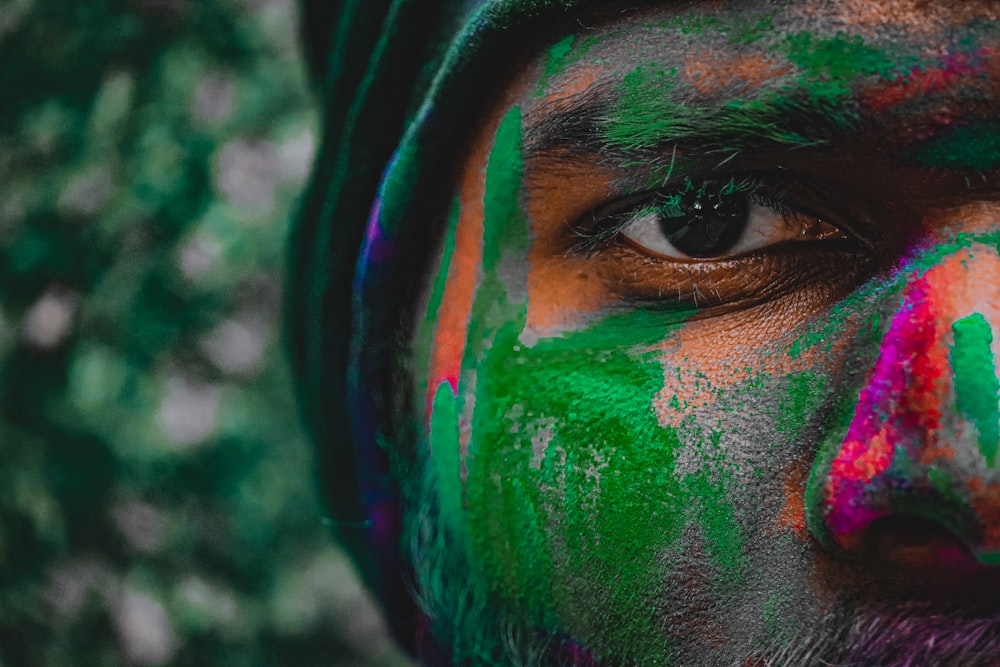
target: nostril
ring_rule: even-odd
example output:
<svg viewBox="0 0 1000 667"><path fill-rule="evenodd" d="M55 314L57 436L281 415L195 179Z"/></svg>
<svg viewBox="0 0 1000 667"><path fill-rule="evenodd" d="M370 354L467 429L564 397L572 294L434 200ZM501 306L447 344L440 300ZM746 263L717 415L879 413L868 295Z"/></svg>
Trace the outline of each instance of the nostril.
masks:
<svg viewBox="0 0 1000 667"><path fill-rule="evenodd" d="M996 298L996 283L981 277L986 266L990 277L1000 277L1000 258L995 247L975 243L961 252L948 255L920 274L913 273L879 348L877 360L867 373L848 423L836 422L818 454L807 484L806 508L808 529L821 544L837 547L849 560L861 555L905 572L948 571L968 580L985 575L1000 582L1000 383L997 373L1000 302Z"/></svg>
<svg viewBox="0 0 1000 667"><path fill-rule="evenodd" d="M947 571L953 573L973 573L983 570L984 566L970 551L955 534L937 522L919 516L893 515L878 519L858 534L853 549L855 555L868 561L876 561L887 567L909 570L920 570Z"/></svg>

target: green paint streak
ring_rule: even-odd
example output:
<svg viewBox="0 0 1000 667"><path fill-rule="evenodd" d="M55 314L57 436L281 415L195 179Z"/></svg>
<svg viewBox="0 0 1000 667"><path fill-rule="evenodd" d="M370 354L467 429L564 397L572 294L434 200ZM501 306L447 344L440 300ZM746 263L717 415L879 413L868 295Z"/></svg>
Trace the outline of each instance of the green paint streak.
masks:
<svg viewBox="0 0 1000 667"><path fill-rule="evenodd" d="M526 317L527 303L511 303L510 288L520 287L517 292L526 293L526 283L518 286L508 284L500 269L504 258L525 257L529 243L529 227L521 206L523 168L521 122L521 110L515 105L504 117L496 133L485 176L484 217L482 268L483 276L477 288L469 320L469 327L462 365L463 374L475 374L482 349L488 348L496 329L505 323L522 328Z"/></svg>
<svg viewBox="0 0 1000 667"><path fill-rule="evenodd" d="M523 169L520 107L515 106L506 114L497 131L487 167L485 181L482 277L476 291L463 361L462 396L473 388L474 413L469 457L467 463L468 485L465 497L458 495L467 506L469 545L474 575L482 576L501 597L531 610L530 621L548 628L556 623L549 600L542 595L552 574L550 555L537 513L543 507L538 501L538 488L524 484L522 478L499 473L507 468L507 462L489 459L494 446L507 440L509 425L515 421L506 414L515 407L501 387L510 371L496 352L515 348L526 319L527 304L511 298L511 275L502 275L503 260L526 257L530 232L521 205Z"/></svg>
<svg viewBox="0 0 1000 667"><path fill-rule="evenodd" d="M821 39L806 31L788 35L778 48L792 64L802 70L796 89L809 104L829 109L832 117L838 118L845 126L857 117L857 101L853 99L852 86L876 79L891 81L897 77L899 72L916 66L917 62L913 57L891 57L882 50L866 43L861 35L847 35L841 32L830 38Z"/></svg>
<svg viewBox="0 0 1000 667"><path fill-rule="evenodd" d="M807 372L788 375L788 389L780 405L776 430L793 440L797 440L811 415L815 414L827 397L827 377L816 373Z"/></svg>
<svg viewBox="0 0 1000 667"><path fill-rule="evenodd" d="M633 337L633 327L661 339L671 327L649 328L648 313L642 313L631 327L628 316L616 317L564 338L543 339L530 348L520 345L517 326L505 326L498 332L478 371L473 441L478 444L470 476L469 514L488 579L504 583L501 594L535 616L532 620L559 629L559 617L581 618L592 626L587 633L634 655L663 655L665 648L656 629L660 620L656 609L663 576L658 556L680 537L690 493L672 473L674 454L680 443L674 430L661 428L650 403L662 384L662 369L656 354L641 347L607 349L610 341ZM595 594L600 596L600 608L623 611L619 619L592 618ZM712 528L724 524L722 508L707 503L706 518ZM574 587L581 576L599 585L584 599ZM585 511L570 499L597 495L594 509ZM710 530L710 541L721 550L728 546L726 534ZM541 433L547 434L541 466L537 462ZM594 470L602 463L587 451L597 452L605 464L596 479ZM574 465L552 464L561 453ZM553 555L560 555L558 573L552 569ZM515 411L521 416L516 421L506 417ZM556 608L571 610L557 615Z"/></svg>
<svg viewBox="0 0 1000 667"><path fill-rule="evenodd" d="M869 342L877 344L880 343L883 335L882 330L883 324L881 314L877 312L873 312L867 317L868 325L866 331L866 338Z"/></svg>
<svg viewBox="0 0 1000 667"><path fill-rule="evenodd" d="M498 280L496 273L503 255L527 251L528 245L528 227L521 205L523 168L522 145L521 112L519 106L514 106L504 117L497 131L486 171L484 204L483 269L486 279Z"/></svg>
<svg viewBox="0 0 1000 667"><path fill-rule="evenodd" d="M794 603L794 597L788 586L787 582L776 582L776 585L783 586L779 589L771 591L761 610L761 614L765 631L769 637L780 642L782 646L786 645L789 635L789 618L786 610Z"/></svg>
<svg viewBox="0 0 1000 667"><path fill-rule="evenodd" d="M773 26L775 15L772 13L762 15L757 21L746 19L738 21L731 32L730 41L731 44L752 44L773 37L775 33L774 24Z"/></svg>
<svg viewBox="0 0 1000 667"><path fill-rule="evenodd" d="M841 33L831 38L819 39L806 30L786 37L782 48L786 57L803 72L798 85L806 94L811 104L831 108L853 108L857 103L852 98L852 86L874 78L885 80L893 80L902 67L908 67L916 64L912 58L891 57L880 49L866 44L860 35L849 36Z"/></svg>
<svg viewBox="0 0 1000 667"><path fill-rule="evenodd" d="M984 233L961 233L953 235L949 241L937 244L925 250L914 261L915 268L926 270L938 263L945 257L972 248L976 243L994 247L1000 252L1000 230ZM970 249L968 257L972 259L972 254Z"/></svg>
<svg viewBox="0 0 1000 667"><path fill-rule="evenodd" d="M898 58L890 57L880 49L866 44L860 35L848 35L840 33L831 38L819 39L807 30L786 36L785 42L785 54L792 63L814 77L826 79L831 83L841 86L860 77L875 76L885 79L891 79L899 70L901 64Z"/></svg>
<svg viewBox="0 0 1000 667"><path fill-rule="evenodd" d="M545 70L536 87L535 96L544 96L547 92L552 80L564 72L571 65L585 56L600 40L595 37L589 37L578 41L574 35L569 35L547 49Z"/></svg>
<svg viewBox="0 0 1000 667"><path fill-rule="evenodd" d="M963 507L968 505L968 499L963 491L963 485L956 480L954 476L947 471L936 467L931 467L927 472L927 476L941 501L936 503L937 507L944 508L945 516L942 516L942 521L947 525L955 522L947 516L948 508Z"/></svg>
<svg viewBox="0 0 1000 667"><path fill-rule="evenodd" d="M546 94L550 81L564 71L571 62L566 58L571 52L575 39L575 35L569 35L550 47L546 53L546 64L544 74L540 79L535 91L536 96L543 96Z"/></svg>
<svg viewBox="0 0 1000 667"><path fill-rule="evenodd" d="M983 565L992 566L1000 565L1000 553L992 552L976 552L976 557Z"/></svg>
<svg viewBox="0 0 1000 667"><path fill-rule="evenodd" d="M729 43L734 44L750 44L774 36L773 28L774 14L764 14L759 17L745 16L728 17L724 20L714 15L691 12L650 24L650 27L664 29L672 33L675 38L677 33L684 35L701 36L710 31L729 36Z"/></svg>
<svg viewBox="0 0 1000 667"><path fill-rule="evenodd" d="M954 339L950 354L950 361L953 370L957 408L976 424L979 448L990 467L994 465L1000 440L1000 385L996 373L996 362L991 347L993 339L991 325L981 313L975 313L952 324Z"/></svg>
<svg viewBox="0 0 1000 667"><path fill-rule="evenodd" d="M609 114L604 132L610 147L632 150L661 146L669 142L712 145L724 149L739 150L742 138L770 141L783 146L796 147L821 145L822 141L814 136L804 136L788 130L787 117L805 111L826 117L831 125L847 130L856 123L859 115L857 101L852 99L852 86L875 78L892 80L901 69L915 64L913 58L894 57L868 44L859 36L838 35L823 40L805 31L786 36L774 48L801 71L795 80L783 76L743 97L732 98L723 106L714 102L698 103L680 79L676 69L668 70L656 63L644 64L624 76L618 86L616 103ZM769 30L773 25L773 16L764 16L755 22L748 19L720 26L709 17L674 19L668 26L680 30L703 30L711 26L721 32L728 32L734 42L752 42L773 36Z"/></svg>
<svg viewBox="0 0 1000 667"><path fill-rule="evenodd" d="M835 126L848 130L856 122L859 113L856 100L852 100L852 85L874 78L891 80L901 68L915 64L912 58L895 58L868 44L859 36L838 35L823 40L805 31L786 36L775 48L801 71L796 80L782 78L744 97L738 97L721 106L711 102L699 105L681 81L676 69L668 70L656 63L644 64L624 76L618 86L616 103L609 115L604 132L610 146L626 150L636 150L663 145L668 142L721 144L722 149L738 149L740 137L750 137L793 147L816 146L821 140L789 131L784 119L807 108L826 117ZM702 31L710 27L730 34L732 41L749 43L772 36L773 16L721 25L714 18L691 15L669 21L662 26L681 31Z"/></svg>
<svg viewBox="0 0 1000 667"><path fill-rule="evenodd" d="M611 145L628 149L655 146L690 122L691 118L685 118L682 106L670 98L677 81L677 73L675 69L669 73L653 63L645 66L640 66L624 76L619 88L619 95L606 130L606 139Z"/></svg>
<svg viewBox="0 0 1000 667"><path fill-rule="evenodd" d="M447 225L439 268L432 289L425 316L425 325L432 325L437 321L438 313L448 281L450 267L454 251L457 227L461 212L461 200L456 197L453 202Z"/></svg>
<svg viewBox="0 0 1000 667"><path fill-rule="evenodd" d="M623 77L616 90L616 100L602 128L604 136L610 147L627 151L635 151L662 146L670 142L685 144L714 146L726 150L738 151L748 142L769 141L781 146L794 147L815 146L822 142L814 137L803 136L787 129L787 114L799 112L803 98L812 98L811 105L821 107L822 114L845 128L852 123L856 115L854 107L845 103L845 94L833 100L824 95L817 95L817 88L803 79L799 86L759 90L752 97L731 99L724 105L695 103L681 83L676 69L666 70L654 63L637 67Z"/></svg>
<svg viewBox="0 0 1000 667"><path fill-rule="evenodd" d="M458 398L453 395L451 387L448 382L442 382L437 388L434 395L430 429L431 455L441 499L440 511L442 519L458 538L464 535L461 504L462 494L459 429L459 419Z"/></svg>
<svg viewBox="0 0 1000 667"><path fill-rule="evenodd" d="M699 522L702 528L706 551L719 569L719 582L730 589L739 586L743 576L743 535L735 519L735 515L732 505L725 500L731 494L731 489L719 479L719 471L710 466L697 475L689 476L685 479L686 490L697 503L695 511ZM715 436L713 445L717 445L719 437Z"/></svg>
<svg viewBox="0 0 1000 667"><path fill-rule="evenodd" d="M672 331L685 322L698 311L688 306L669 306L653 308L638 308L618 313L608 314L577 332L570 332L558 339L564 350L590 354L605 349L617 348L621 349L642 348L659 342Z"/></svg>
<svg viewBox="0 0 1000 667"><path fill-rule="evenodd" d="M904 157L917 164L943 168L966 168L982 170L992 169L1000 166L1000 124L992 121L978 124L949 128L942 134L927 140L907 153Z"/></svg>

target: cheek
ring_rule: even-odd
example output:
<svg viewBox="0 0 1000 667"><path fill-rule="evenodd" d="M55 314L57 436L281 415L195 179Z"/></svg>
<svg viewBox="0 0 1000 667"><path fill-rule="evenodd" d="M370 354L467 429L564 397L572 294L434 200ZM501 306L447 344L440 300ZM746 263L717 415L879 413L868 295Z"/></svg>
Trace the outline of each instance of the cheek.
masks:
<svg viewBox="0 0 1000 667"><path fill-rule="evenodd" d="M670 582L686 577L678 569L696 563L715 600L727 599L726 589L753 575L753 555L767 552L774 535L802 528L802 474L789 483L788 467L805 459L822 428L823 406L832 404L844 351L857 349L859 312L842 312L822 323L804 317L791 332L766 346L766 326L753 336L702 319L685 323L682 315L640 310L606 318L555 337L526 339L531 289L525 302L510 303L510 292L487 280L477 290L454 384L446 374L432 375L431 446L443 518L460 538L474 575L539 628L565 630L621 648L643 637L650 655L665 649L664 608L685 594ZM527 264L505 278L508 285L527 275ZM755 312L753 322L767 320ZM439 336L435 346L449 345Z"/></svg>
<svg viewBox="0 0 1000 667"><path fill-rule="evenodd" d="M670 641L666 611L692 593L680 589L693 567L710 604L724 604L734 588L754 577L753 558L773 550L775 535L801 527L801 501L792 518L785 507L788 464L803 458L804 440L817 438L819 407L828 402L834 384L823 369L782 375L759 372L715 377L693 370L677 385L680 391L712 397L711 402L687 405L677 427L666 425L660 404L665 391L665 367L689 357L683 348L664 356L662 341L683 333L685 325L665 322L662 313L633 313L595 323L586 329L526 345L519 338L522 322L501 327L476 354L479 364L463 377L458 396L442 414L449 420L469 413L468 451L461 463L454 457L450 475L462 475L462 483L448 486L454 519L462 525L474 571L490 583L491 590L542 628L571 628L575 636L623 651L656 654ZM801 499L801 475L791 496Z"/></svg>
<svg viewBox="0 0 1000 667"><path fill-rule="evenodd" d="M473 404L464 495L470 554L497 594L520 609L531 610L532 621L548 628L559 627L558 619L586 617L597 595L605 607L615 599L632 600L631 606L652 610L660 588L657 556L678 536L683 520L683 492L673 472L676 432L659 426L651 400L662 385L662 368L653 354L608 349L608 340L616 328L629 332L624 321L604 331L600 325L565 337L539 340L529 347L520 342L517 324L501 327L483 353L461 400ZM654 623L654 614L636 622Z"/></svg>

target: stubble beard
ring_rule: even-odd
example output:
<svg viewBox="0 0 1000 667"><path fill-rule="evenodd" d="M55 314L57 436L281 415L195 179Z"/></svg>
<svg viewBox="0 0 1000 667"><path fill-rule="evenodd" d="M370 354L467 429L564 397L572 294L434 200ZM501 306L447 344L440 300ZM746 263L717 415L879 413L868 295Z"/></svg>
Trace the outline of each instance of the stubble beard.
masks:
<svg viewBox="0 0 1000 667"><path fill-rule="evenodd" d="M898 603L887 609L859 611L854 605L843 604L814 628L802 633L784 648L762 653L741 664L774 667L817 665L835 667L994 667L1000 663L1000 612L996 611L996 603L990 607L972 608L926 601L920 602Z"/></svg>
<svg viewBox="0 0 1000 667"><path fill-rule="evenodd" d="M473 572L464 549L451 528L441 519L433 467L422 460L408 493L405 536L413 564L412 592L430 630L418 646L423 666L442 667L454 665L520 667L604 667L693 664L744 667L800 667L807 664L835 667L994 667L1000 663L1000 598L980 600L978 604L961 604L929 600L888 602L843 600L816 623L779 641L775 637L761 638L738 656L712 655L710 650L687 664L687 652L621 662L598 663L587 650L564 635L551 635L529 625L498 602L487 581Z"/></svg>

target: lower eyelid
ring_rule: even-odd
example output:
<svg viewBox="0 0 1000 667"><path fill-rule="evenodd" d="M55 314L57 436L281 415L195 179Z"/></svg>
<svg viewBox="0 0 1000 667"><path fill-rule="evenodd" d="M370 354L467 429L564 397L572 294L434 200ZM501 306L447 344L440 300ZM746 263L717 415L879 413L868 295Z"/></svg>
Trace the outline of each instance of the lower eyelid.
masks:
<svg viewBox="0 0 1000 667"><path fill-rule="evenodd" d="M823 284L822 294L835 295L856 284L870 272L871 259L857 243L847 240L782 244L758 253L707 261L680 261L655 257L624 243L600 252L595 259L597 272L607 289L623 301L651 304L693 306L705 311L699 316L708 316L779 298Z"/></svg>

